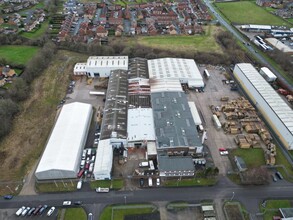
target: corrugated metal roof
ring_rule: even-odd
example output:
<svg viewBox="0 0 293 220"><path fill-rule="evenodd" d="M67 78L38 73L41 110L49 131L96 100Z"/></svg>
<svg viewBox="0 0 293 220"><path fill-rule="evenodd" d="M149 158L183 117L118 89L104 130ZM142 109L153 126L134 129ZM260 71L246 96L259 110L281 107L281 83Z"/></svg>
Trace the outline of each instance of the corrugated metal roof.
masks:
<svg viewBox="0 0 293 220"><path fill-rule="evenodd" d="M162 92L158 93L152 93L151 97L154 116L155 130L157 138L158 148L183 147L202 146L201 141L198 136L197 130L188 104L187 98L185 93L181 92Z"/></svg>
<svg viewBox="0 0 293 220"><path fill-rule="evenodd" d="M141 58L134 58L129 60L129 68L128 77L129 79L138 78L143 78L148 79L149 77L147 61L147 59Z"/></svg>
<svg viewBox="0 0 293 220"><path fill-rule="evenodd" d="M197 79L202 80L202 77L198 68L194 60L193 59L173 58L162 58L158 59L148 60L148 67L150 78L155 79L169 79L167 78L174 79L179 79L183 78L192 79Z"/></svg>
<svg viewBox="0 0 293 220"><path fill-rule="evenodd" d="M117 137L125 139L127 135L127 109L128 103L127 99L128 93L128 89L127 70L115 70L111 72L109 80L108 86L105 106L103 114L103 118L101 130L101 134L100 138L101 140L110 138L113 132L117 132Z"/></svg>
<svg viewBox="0 0 293 220"><path fill-rule="evenodd" d="M277 115L284 124L293 135L293 111L287 104L280 96L271 86L258 72L251 64L243 63L241 64L237 64L242 71L243 73L252 84L255 88L268 104L271 108Z"/></svg>
<svg viewBox="0 0 293 220"><path fill-rule="evenodd" d="M106 140L100 140L98 146L97 150L95 163L94 167L94 171L93 171L95 179L100 179L111 178L111 174L113 159L113 149L109 139L104 139Z"/></svg>
<svg viewBox="0 0 293 220"><path fill-rule="evenodd" d="M123 67L127 67L128 69L128 56L90 56L87 61L87 67L118 67L116 68Z"/></svg>
<svg viewBox="0 0 293 220"><path fill-rule="evenodd" d="M153 141L156 139L154 127L154 123L153 112L151 108L137 108L135 109L128 109L128 120L127 124L128 140L129 142L142 141L148 141L152 140Z"/></svg>
<svg viewBox="0 0 293 220"><path fill-rule="evenodd" d="M178 171L194 171L195 169L192 158L187 156L183 157L178 157L180 156L175 157L161 156L158 157L159 169L161 171L173 171L171 172Z"/></svg>
<svg viewBox="0 0 293 220"><path fill-rule="evenodd" d="M78 102L68 104L64 105L49 139L44 152L42 156L41 160L36 171L37 178L39 173L46 171L55 170L64 170L68 171L77 172L76 169L78 166L81 155L81 150L84 146L87 135L88 128L91 120L92 114L92 105Z"/></svg>

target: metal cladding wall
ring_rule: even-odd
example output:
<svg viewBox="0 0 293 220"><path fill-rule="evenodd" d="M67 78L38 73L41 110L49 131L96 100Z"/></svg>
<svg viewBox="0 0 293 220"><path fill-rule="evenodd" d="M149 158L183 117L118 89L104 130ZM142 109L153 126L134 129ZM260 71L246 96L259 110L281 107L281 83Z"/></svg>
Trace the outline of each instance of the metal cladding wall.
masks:
<svg viewBox="0 0 293 220"><path fill-rule="evenodd" d="M250 99L260 112L274 132L278 138L287 149L293 150L293 111L287 104L265 80L251 64L244 63L240 64L236 64L233 73L235 77Z"/></svg>

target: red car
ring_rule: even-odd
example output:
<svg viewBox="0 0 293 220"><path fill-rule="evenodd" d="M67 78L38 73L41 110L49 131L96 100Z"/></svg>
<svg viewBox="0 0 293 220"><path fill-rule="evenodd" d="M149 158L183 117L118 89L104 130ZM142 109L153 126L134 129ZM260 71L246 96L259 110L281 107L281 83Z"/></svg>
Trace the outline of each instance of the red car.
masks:
<svg viewBox="0 0 293 220"><path fill-rule="evenodd" d="M227 149L225 148L219 148L219 151L227 151Z"/></svg>

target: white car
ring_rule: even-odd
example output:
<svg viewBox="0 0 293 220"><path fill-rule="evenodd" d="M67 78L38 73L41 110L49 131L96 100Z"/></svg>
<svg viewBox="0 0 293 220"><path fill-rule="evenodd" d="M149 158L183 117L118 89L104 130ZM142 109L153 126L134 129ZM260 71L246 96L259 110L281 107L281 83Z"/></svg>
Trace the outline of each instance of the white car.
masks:
<svg viewBox="0 0 293 220"><path fill-rule="evenodd" d="M159 186L160 184L160 179L158 177L156 180L156 185Z"/></svg>
<svg viewBox="0 0 293 220"><path fill-rule="evenodd" d="M49 211L47 212L47 216L51 216L53 213L55 209L55 207L51 207Z"/></svg>
<svg viewBox="0 0 293 220"><path fill-rule="evenodd" d="M27 214L30 209L30 207L25 208L22 212L21 215L24 216Z"/></svg>
<svg viewBox="0 0 293 220"><path fill-rule="evenodd" d="M227 152L229 151L220 151L220 155L223 156L230 154Z"/></svg>
<svg viewBox="0 0 293 220"><path fill-rule="evenodd" d="M63 201L63 206L70 206L71 205L71 201Z"/></svg>
<svg viewBox="0 0 293 220"><path fill-rule="evenodd" d="M26 208L27 207L23 206L17 210L15 214L18 216L22 215L21 214Z"/></svg>

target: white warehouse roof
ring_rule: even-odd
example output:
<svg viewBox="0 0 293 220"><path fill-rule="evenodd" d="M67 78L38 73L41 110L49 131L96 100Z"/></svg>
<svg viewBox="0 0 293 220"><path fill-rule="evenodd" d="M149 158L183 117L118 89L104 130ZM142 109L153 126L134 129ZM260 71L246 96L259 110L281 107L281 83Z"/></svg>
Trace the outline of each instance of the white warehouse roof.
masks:
<svg viewBox="0 0 293 220"><path fill-rule="evenodd" d="M255 94L253 99L255 99L255 104L260 106L264 110L267 115L268 113L267 119L274 121L274 125L276 128L287 141L289 147L293 148L293 111L287 104L273 88L265 80L251 64L242 63L240 64L236 64L234 71L235 75L242 80L247 80L250 82L253 87L248 87L251 85L245 85L247 89L251 94ZM281 130L284 125L289 133ZM269 110L273 112L276 116L269 114ZM258 94L254 93L252 89L255 89ZM282 125L279 125L279 120ZM244 81L242 83L246 84L246 82ZM257 98L259 96L263 99ZM270 109L266 108L267 105ZM243 74L244 78L241 75Z"/></svg>
<svg viewBox="0 0 293 220"><path fill-rule="evenodd" d="M76 63L74 67L74 72L82 72L86 71L86 64L88 63Z"/></svg>
<svg viewBox="0 0 293 220"><path fill-rule="evenodd" d="M113 158L113 149L109 139L99 140L98 148L96 154L96 158L94 168L93 174L94 172L94 177L96 180L111 179L111 175Z"/></svg>
<svg viewBox="0 0 293 220"><path fill-rule="evenodd" d="M92 116L92 105L78 102L68 104L64 105L48 141L44 152L37 168L35 175L39 180L46 179L75 178L77 174L79 168L81 153L83 148L86 141L88 131Z"/></svg>
<svg viewBox="0 0 293 220"><path fill-rule="evenodd" d="M148 60L148 64L149 74L150 79L177 79L182 83L186 83L191 84L192 87L195 83L195 81L199 81L201 83L196 83L199 87L203 87L204 85L202 77L198 68L194 60L193 59L171 58L162 58L158 59Z"/></svg>
<svg viewBox="0 0 293 220"><path fill-rule="evenodd" d="M154 127L154 123L153 112L151 108L135 108L133 109L128 109L128 120L127 124L128 138L128 142L145 141L153 141L156 139Z"/></svg>
<svg viewBox="0 0 293 220"><path fill-rule="evenodd" d="M100 67L105 67L109 68L114 67L118 69L121 68L128 68L128 56L90 56L87 61L87 68Z"/></svg>
<svg viewBox="0 0 293 220"><path fill-rule="evenodd" d="M175 92L182 92L183 90L181 85L179 81L178 80L170 79L151 79L150 82L151 89L151 93L158 92L168 92L166 91Z"/></svg>

